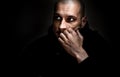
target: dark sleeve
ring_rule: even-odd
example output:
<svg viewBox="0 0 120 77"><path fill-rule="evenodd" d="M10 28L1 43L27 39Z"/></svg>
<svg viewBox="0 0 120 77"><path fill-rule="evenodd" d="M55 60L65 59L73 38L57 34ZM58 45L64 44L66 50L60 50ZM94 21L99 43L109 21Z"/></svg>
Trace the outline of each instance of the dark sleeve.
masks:
<svg viewBox="0 0 120 77"><path fill-rule="evenodd" d="M83 76L87 76L89 73L89 76L96 76L96 72L97 73L100 73L102 76L104 70L106 70L107 70L108 65L110 64L110 60L112 60L109 53L112 52L112 49L110 44L104 40L103 39L99 39L99 42L97 42L98 41L97 38L95 43L94 41L94 44L94 45L93 44L93 42L91 45L92 45L94 46L92 46L90 48L90 49L89 48L86 50L91 50L90 51L89 53L89 57L85 60L79 64L78 64L76 68L78 71L75 71L78 73L78 77ZM103 70L103 71L99 72L101 70Z"/></svg>

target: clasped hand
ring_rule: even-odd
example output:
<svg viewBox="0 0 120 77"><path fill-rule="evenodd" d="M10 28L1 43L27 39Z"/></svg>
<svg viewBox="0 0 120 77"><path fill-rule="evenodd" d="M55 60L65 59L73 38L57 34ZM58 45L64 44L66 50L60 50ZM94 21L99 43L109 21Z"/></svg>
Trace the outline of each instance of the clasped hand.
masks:
<svg viewBox="0 0 120 77"><path fill-rule="evenodd" d="M78 62L79 63L86 59L88 56L88 55L84 48L83 47L83 37L80 33L79 30L76 30L76 31L71 28L67 29L60 33L60 36L58 38L59 41L68 54L69 54L75 58L76 58L76 59Z"/></svg>

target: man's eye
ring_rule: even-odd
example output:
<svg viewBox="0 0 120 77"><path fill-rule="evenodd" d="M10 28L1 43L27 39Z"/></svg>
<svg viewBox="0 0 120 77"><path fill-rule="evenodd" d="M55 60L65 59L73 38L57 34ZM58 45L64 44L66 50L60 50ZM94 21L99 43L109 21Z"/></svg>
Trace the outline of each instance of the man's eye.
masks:
<svg viewBox="0 0 120 77"><path fill-rule="evenodd" d="M61 21L59 20L61 20L61 17L59 16L55 16L55 20Z"/></svg>
<svg viewBox="0 0 120 77"><path fill-rule="evenodd" d="M73 18L69 18L68 16L67 21L68 22L72 22L76 20Z"/></svg>
<svg viewBox="0 0 120 77"><path fill-rule="evenodd" d="M70 21L74 21L74 19L72 18L70 18Z"/></svg>
<svg viewBox="0 0 120 77"><path fill-rule="evenodd" d="M57 20L60 20L62 18L58 17L57 16Z"/></svg>

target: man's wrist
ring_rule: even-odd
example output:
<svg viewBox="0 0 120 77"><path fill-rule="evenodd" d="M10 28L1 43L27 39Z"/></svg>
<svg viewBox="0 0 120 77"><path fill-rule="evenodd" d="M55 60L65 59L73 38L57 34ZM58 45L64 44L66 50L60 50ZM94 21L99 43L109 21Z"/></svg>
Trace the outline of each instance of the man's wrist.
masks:
<svg viewBox="0 0 120 77"><path fill-rule="evenodd" d="M81 47L79 51L76 55L76 58L78 63L80 63L89 57L86 51L82 48Z"/></svg>

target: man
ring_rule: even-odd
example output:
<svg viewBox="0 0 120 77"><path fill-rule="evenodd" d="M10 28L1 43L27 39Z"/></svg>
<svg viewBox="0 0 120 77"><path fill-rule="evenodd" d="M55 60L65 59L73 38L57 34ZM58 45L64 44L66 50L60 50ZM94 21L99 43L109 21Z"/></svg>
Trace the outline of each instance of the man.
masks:
<svg viewBox="0 0 120 77"><path fill-rule="evenodd" d="M56 7L55 12L53 26L54 24L54 32L57 37L57 38L62 45L63 47L66 51L68 53L72 56L76 58L78 62L79 63L86 59L88 56L88 55L82 46L83 44L83 37L80 33L78 29L84 27L86 23L86 17L84 15L84 11L83 9L85 8L81 7L81 6L78 2L77 0L64 0L60 2L56 5Z"/></svg>
<svg viewBox="0 0 120 77"><path fill-rule="evenodd" d="M84 73L82 72L90 72L89 67L92 67L92 65L96 66L97 63L101 62L103 56L103 54L101 58L98 58L99 55L105 51L105 44L103 43L104 41L97 33L89 29L85 14L84 13L85 10L83 2L80 0L60 0L56 3L54 11L53 23L48 32L48 35L39 39L35 40L32 44L29 44L26 48L25 46L24 52L21 57L20 61L21 66L20 67L24 68L25 74L23 71L22 77L24 76L28 76L30 74L31 77L37 76L46 77L63 77L65 73L68 76L77 77L75 76L80 76ZM94 71L95 72L97 70L92 68ZM85 67L84 66L84 65L89 65ZM88 67L87 69L85 68Z"/></svg>

